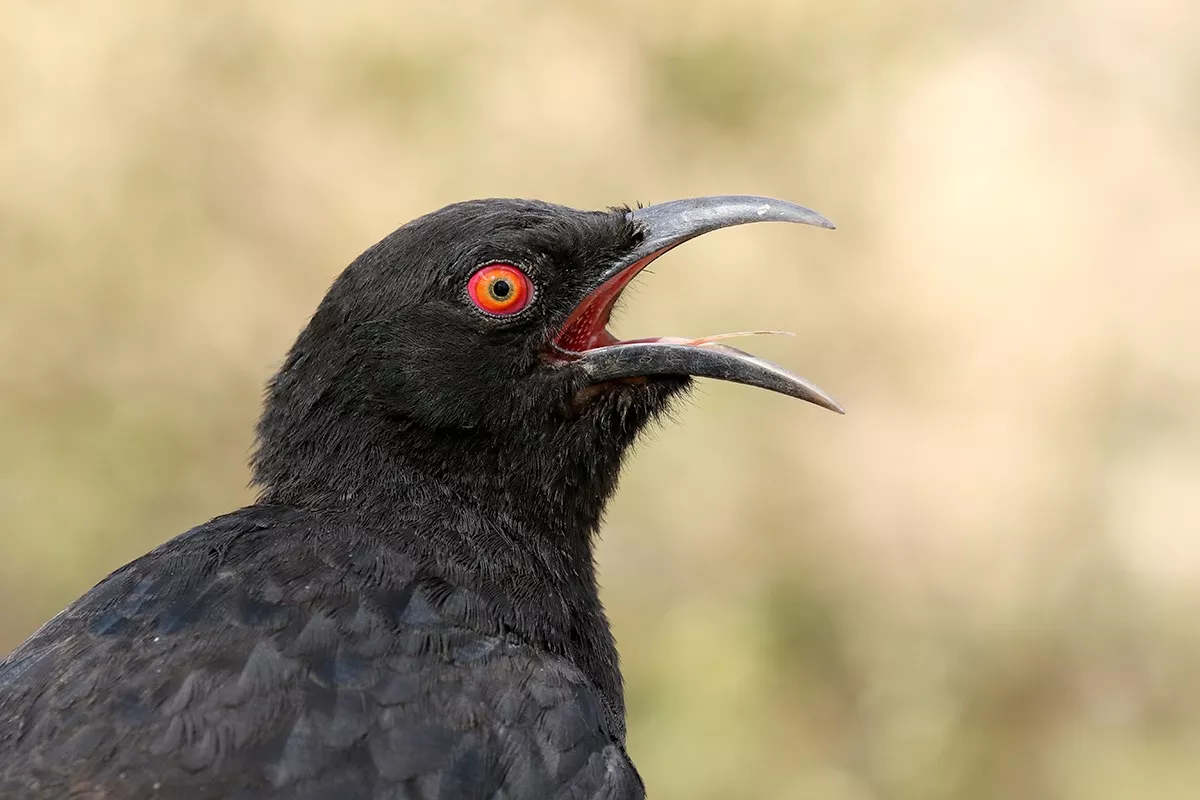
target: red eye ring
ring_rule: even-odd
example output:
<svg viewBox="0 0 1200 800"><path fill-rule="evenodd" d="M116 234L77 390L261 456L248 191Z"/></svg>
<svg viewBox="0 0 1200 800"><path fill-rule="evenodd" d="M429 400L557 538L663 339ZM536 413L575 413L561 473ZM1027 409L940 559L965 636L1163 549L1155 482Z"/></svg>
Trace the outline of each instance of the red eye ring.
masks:
<svg viewBox="0 0 1200 800"><path fill-rule="evenodd" d="M513 265L501 263L493 263L480 268L470 278L467 287L468 296L478 308L488 314L498 316L509 316L524 310L532 301L534 292L532 283L522 271Z"/></svg>

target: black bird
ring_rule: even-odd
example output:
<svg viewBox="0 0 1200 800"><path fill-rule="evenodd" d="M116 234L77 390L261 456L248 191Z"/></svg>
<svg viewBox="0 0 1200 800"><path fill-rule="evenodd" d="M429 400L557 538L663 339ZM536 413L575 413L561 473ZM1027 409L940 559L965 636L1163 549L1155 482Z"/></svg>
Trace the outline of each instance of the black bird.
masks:
<svg viewBox="0 0 1200 800"><path fill-rule="evenodd" d="M619 342L605 329L612 307L629 281L652 260L690 238L725 226L772 220L833 227L814 211L769 198L729 196L591 212L525 200L479 200L452 205L403 226L357 258L335 282L268 387L252 465L259 501L186 532L116 571L50 621L0 663L0 798L492 798L641 798L644 786L625 752L625 711L616 648L597 590L592 547L606 501L614 492L623 455L642 428L688 388L693 375L769 388L841 412L818 388L776 366L712 341L663 338Z"/></svg>

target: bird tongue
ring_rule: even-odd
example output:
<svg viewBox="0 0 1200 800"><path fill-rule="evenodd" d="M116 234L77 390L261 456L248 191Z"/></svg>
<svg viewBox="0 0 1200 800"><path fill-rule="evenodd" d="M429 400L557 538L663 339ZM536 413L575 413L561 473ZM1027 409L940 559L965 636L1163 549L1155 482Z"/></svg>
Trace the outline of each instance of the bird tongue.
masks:
<svg viewBox="0 0 1200 800"><path fill-rule="evenodd" d="M660 343L688 346L701 346L729 339L760 335L772 335L795 336L793 332L781 330L753 330L746 331L722 333L691 339L679 337L657 337L623 340L614 340L608 344Z"/></svg>
<svg viewBox="0 0 1200 800"><path fill-rule="evenodd" d="M588 295L569 316L553 341L557 348L568 353L580 353L593 349L619 344L647 343L654 342L669 344L700 346L723 340L758 335L779 335L794 336L794 332L779 330L757 330L722 333L691 339L679 337L652 337L624 340L618 339L606 327L616 302L623 291L636 276L655 259L667 252L669 247L643 257L608 280Z"/></svg>

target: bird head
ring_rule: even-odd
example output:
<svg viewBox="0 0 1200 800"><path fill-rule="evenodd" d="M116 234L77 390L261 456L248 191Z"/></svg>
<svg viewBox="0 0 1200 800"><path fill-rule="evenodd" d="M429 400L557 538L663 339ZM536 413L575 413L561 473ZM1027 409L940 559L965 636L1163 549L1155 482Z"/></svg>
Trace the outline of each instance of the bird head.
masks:
<svg viewBox="0 0 1200 800"><path fill-rule="evenodd" d="M792 203L761 197L723 196L674 201L631 210L583 211L536 201L495 199L457 203L406 224L361 255L335 282L272 384L259 432L258 481L268 485L281 481L269 469L274 462L300 464L294 445L285 459L271 456L277 445L304 443L304 449L330 468L360 472L379 448L403 450L407 464L423 458L454 473L473 454L490 453L494 470L506 459L539 466L540 478L574 472L615 468L637 433L696 377L718 378L780 392L840 412L840 406L817 387L782 368L714 340L661 337L620 341L606 328L615 304L638 273L669 250L699 235L733 225L773 220L833 227L817 213Z"/></svg>

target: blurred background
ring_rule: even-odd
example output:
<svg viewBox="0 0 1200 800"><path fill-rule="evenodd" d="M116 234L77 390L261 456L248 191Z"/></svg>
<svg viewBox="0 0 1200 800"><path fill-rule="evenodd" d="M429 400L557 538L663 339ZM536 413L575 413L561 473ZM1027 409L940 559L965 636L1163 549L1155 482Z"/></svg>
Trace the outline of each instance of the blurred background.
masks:
<svg viewBox="0 0 1200 800"><path fill-rule="evenodd" d="M632 292L615 329L625 336L781 327L799 334L747 343L828 388L849 410L844 419L769 393L707 382L676 424L649 435L628 469L599 553L604 587L624 659L630 704L630 750L655 798L986 799L1196 797L1200 771L1200 7L1188 0L1062 0L995 3L935 0L568 2L170 2L148 4L52 2L0 6L0 654L115 567L193 525L251 500L246 462L262 386L340 268L400 223L452 201L481 196L531 196L586 208L714 193L766 193L811 205L840 224L837 232L763 225L717 233L672 254Z"/></svg>

